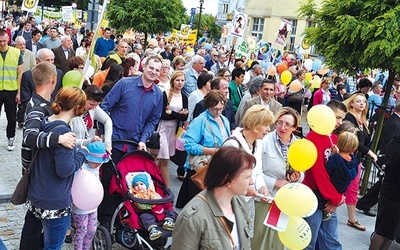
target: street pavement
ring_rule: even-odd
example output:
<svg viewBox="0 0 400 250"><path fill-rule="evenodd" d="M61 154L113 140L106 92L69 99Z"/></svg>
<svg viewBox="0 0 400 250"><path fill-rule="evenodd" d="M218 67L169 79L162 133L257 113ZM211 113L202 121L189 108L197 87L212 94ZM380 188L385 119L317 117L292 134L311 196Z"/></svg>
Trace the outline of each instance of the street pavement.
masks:
<svg viewBox="0 0 400 250"><path fill-rule="evenodd" d="M18 249L21 230L24 222L24 217L26 210L24 205L15 206L8 201L21 175L21 169L20 150L21 146L22 130L17 128L16 134L15 147L14 151L7 151L7 140L5 134L6 121L4 112L2 110L0 120L0 237L3 241L9 250L13 250ZM357 218L361 224L366 226L367 230L363 232L347 226L347 211L344 205L337 209L338 217L339 239L343 246L343 249L360 250L368 249L370 241L370 236L374 230L375 218L367 216L357 211ZM170 169L171 189L176 196L178 195L181 183L176 177L176 166L171 162ZM73 249L73 244L64 244L63 249ZM116 243L115 243L112 249L124 249ZM303 120L302 127L306 126ZM175 210L179 213L179 209Z"/></svg>

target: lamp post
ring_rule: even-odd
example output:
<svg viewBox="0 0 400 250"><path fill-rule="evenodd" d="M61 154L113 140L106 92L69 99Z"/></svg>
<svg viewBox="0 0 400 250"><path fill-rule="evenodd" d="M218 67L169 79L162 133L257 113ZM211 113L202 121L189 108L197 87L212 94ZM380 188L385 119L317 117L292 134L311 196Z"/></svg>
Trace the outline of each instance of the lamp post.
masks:
<svg viewBox="0 0 400 250"><path fill-rule="evenodd" d="M205 0L200 0L200 7L199 16L198 27L197 38L198 38L200 30L201 23L201 19L202 9L204 8L202 8L204 1Z"/></svg>

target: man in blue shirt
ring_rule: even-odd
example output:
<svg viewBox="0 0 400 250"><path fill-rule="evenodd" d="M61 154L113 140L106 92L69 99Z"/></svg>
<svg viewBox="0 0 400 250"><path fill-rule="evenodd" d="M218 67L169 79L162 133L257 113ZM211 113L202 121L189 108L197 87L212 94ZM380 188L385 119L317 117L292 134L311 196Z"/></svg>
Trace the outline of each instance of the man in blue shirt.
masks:
<svg viewBox="0 0 400 250"><path fill-rule="evenodd" d="M197 89L197 80L199 75L204 68L205 64L205 62L204 58L199 55L196 55L192 58L191 63L192 64L191 68L184 70L185 74L185 84L182 90L183 93L187 96L189 96L193 91Z"/></svg>
<svg viewBox="0 0 400 250"><path fill-rule="evenodd" d="M159 76L162 65L161 60L156 56L151 56L145 63L143 67L143 75L140 77L132 77L120 79L105 97L101 107L111 118L113 122L113 129L112 140L123 139L133 141L138 143L137 150L146 150L146 141L149 140L160 120L163 106L163 95L161 90L156 86L154 82ZM108 228L114 208L114 204L120 204L114 202L114 198L108 193L112 172L112 163L103 164L103 170L102 181L104 189L104 197L102 202L99 207L99 221L104 227ZM118 143L113 143L112 156L114 163L117 164L124 154L134 149L129 145Z"/></svg>
<svg viewBox="0 0 400 250"><path fill-rule="evenodd" d="M101 37L96 40L96 42L94 50L94 54L98 55L100 57L107 57L110 51L114 50L115 46L114 40L110 39L111 33L111 29L107 27L108 28L105 28L103 37Z"/></svg>

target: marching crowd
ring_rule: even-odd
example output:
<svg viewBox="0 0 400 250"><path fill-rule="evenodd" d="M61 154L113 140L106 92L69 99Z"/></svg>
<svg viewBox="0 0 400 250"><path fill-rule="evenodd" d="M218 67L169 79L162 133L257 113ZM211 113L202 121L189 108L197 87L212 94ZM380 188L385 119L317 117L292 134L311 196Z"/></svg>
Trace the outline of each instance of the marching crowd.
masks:
<svg viewBox="0 0 400 250"><path fill-rule="evenodd" d="M172 249L205 249L209 247L225 249L284 249L276 231L262 224L270 205L270 200L282 186L292 182L304 183L316 193L319 199L319 206L315 213L306 219L312 231L312 239L307 249L342 249L338 238L336 208L345 202L348 210L348 225L359 230L367 229L356 220L356 208L371 216L376 216L370 209L375 204L357 199L363 157L367 156L378 162L378 156L369 149L374 124L368 125L378 113L387 111L380 108L382 83L373 83L367 77L359 78L321 75L320 87L312 91L305 78L307 70L301 61L286 53L279 64L285 64L292 75L291 81L300 81L301 89L294 92L279 80L279 74L271 72L254 58L237 58L223 45L206 46L199 44L194 47L175 44L160 36L154 39L145 47L139 34L133 39L125 38L106 27L95 41L93 32L80 27L51 23L36 24L34 17L20 18L20 29L13 28L13 19L10 15L0 31L1 73L4 80L0 84L0 104L4 103L7 120L8 150L14 150L15 124L24 129L21 156L24 169L32 167L27 202L28 208L21 237L21 250L43 245L45 249L59 249L63 243L73 241L70 231L71 213L76 229L74 249L89 249L98 223L108 229L118 198L108 193L113 169L107 155L112 155L112 161L117 164L125 153L133 149L146 150L154 156L167 186L171 183L168 168L170 159L178 165L177 176L182 184L175 207L184 208L177 219L172 216L166 218L166 228L173 231ZM398 237L396 233L398 213L392 208L400 206L398 197L393 197L389 192L400 184L393 174L398 172L393 165L399 155L394 148L385 148L399 130L400 105L396 100L400 83L396 80L391 95L393 113L385 124L392 129L383 130L381 149L387 156L379 162L387 166L389 181L378 184L382 187L376 230L372 243L376 246L385 246ZM335 129L331 135L320 135L311 130L306 137L315 144L318 154L317 162L307 172L299 172L290 167L287 155L289 146L302 135L300 124L305 103L309 107L322 104L332 109L336 117ZM71 186L74 173L83 166L100 179L104 189L104 198L98 209L83 210L73 206L71 198ZM346 183L338 186L327 164L331 154L337 165L346 165L336 178L346 178ZM206 189L199 188L191 179L205 163L209 162L204 182ZM151 224L146 228L152 241L158 239L163 234ZM137 141L137 148L112 142L119 139ZM68 77L71 71L79 71L83 76L77 79ZM181 134L184 139L184 148L177 147L177 139ZM344 134L348 136L345 142L356 141L353 145L342 144ZM155 147L149 140L158 136ZM145 179L138 184L147 186Z"/></svg>

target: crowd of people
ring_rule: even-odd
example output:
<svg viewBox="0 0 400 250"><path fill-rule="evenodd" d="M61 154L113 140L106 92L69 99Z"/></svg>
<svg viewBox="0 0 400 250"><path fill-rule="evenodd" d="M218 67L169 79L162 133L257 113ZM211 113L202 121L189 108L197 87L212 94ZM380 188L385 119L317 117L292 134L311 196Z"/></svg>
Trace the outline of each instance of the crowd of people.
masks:
<svg viewBox="0 0 400 250"><path fill-rule="evenodd" d="M380 112L390 112L380 108L382 97L382 82L373 82L366 77L357 80L354 89L354 79L335 74L322 75L320 87L312 91L305 77L307 70L301 62L283 57L281 63L286 64L292 75L291 83L284 85L277 74L270 74L256 58L236 58L222 45L215 45L207 50L202 43L192 47L169 42L161 36L154 39L156 43L144 44L139 34L133 39L125 38L106 27L101 37L95 38L93 32L82 27L59 25L53 22L36 24L34 16L19 19L19 28L15 27L11 15L0 31L0 49L4 66L0 71L8 79L0 84L0 102L6 106L8 150L14 150L16 125L24 129L21 156L24 169L33 164L27 202L28 206L21 238L21 249L42 245L47 249L57 249L65 242L72 241L70 230L71 222L78 225L74 244L76 249L89 249L98 222L108 230L114 209L120 198L109 193L113 165L108 156L117 164L126 153L132 150L146 150L154 156L166 185L170 186L171 178L177 178L183 182L177 198L176 208L183 208L175 223L173 218L168 225L173 232L172 249L203 249L202 245L212 245L217 248L258 249L285 249L276 231L262 224L270 205L270 200L281 187L291 182L304 183L316 193L320 203L315 213L306 219L312 231L312 239L308 249L342 249L338 237L336 208L345 202L348 212L348 225L359 230L367 230L356 218L356 208L371 216L376 216L367 202L356 203L363 160L366 155L378 162L378 156L369 149L374 126L367 124ZM314 143L319 157L313 167L305 172L296 171L289 164L287 155L290 145L302 136L300 126L305 106L326 105L336 114L335 131L330 135L320 135L311 130L305 137ZM73 206L70 193L74 173L82 167L91 171L100 179L104 189L104 198L98 209L83 211ZM378 210L377 230L373 245L385 244L400 237L395 232L397 227L387 215L400 217L388 204L400 200L390 195L390 189L400 184L394 176L384 185L382 210ZM329 167L331 158L339 162L351 161L351 176L339 189ZM179 162L177 176L170 176L169 162L178 152L176 141L178 131L184 131L184 160ZM202 190L190 179L199 170L192 162L200 157L208 160L208 171L205 178L206 190ZM391 95L394 112L390 120L398 118L400 107L396 100L400 83L396 80ZM388 150L388 156L380 162L390 167L392 175L397 173L394 162L397 156L393 150ZM159 148L149 148L147 143L156 131L160 136ZM72 70L82 73L82 79L76 82L66 77ZM151 224L146 228L154 241L161 236ZM395 133L385 134L385 145L379 145L383 153ZM112 142L121 139L136 141L137 149L130 145ZM352 134L346 138L358 142L350 146L341 144L346 133ZM295 81L300 82L302 88L293 92L289 85ZM400 127L399 122L394 120L396 127Z"/></svg>

